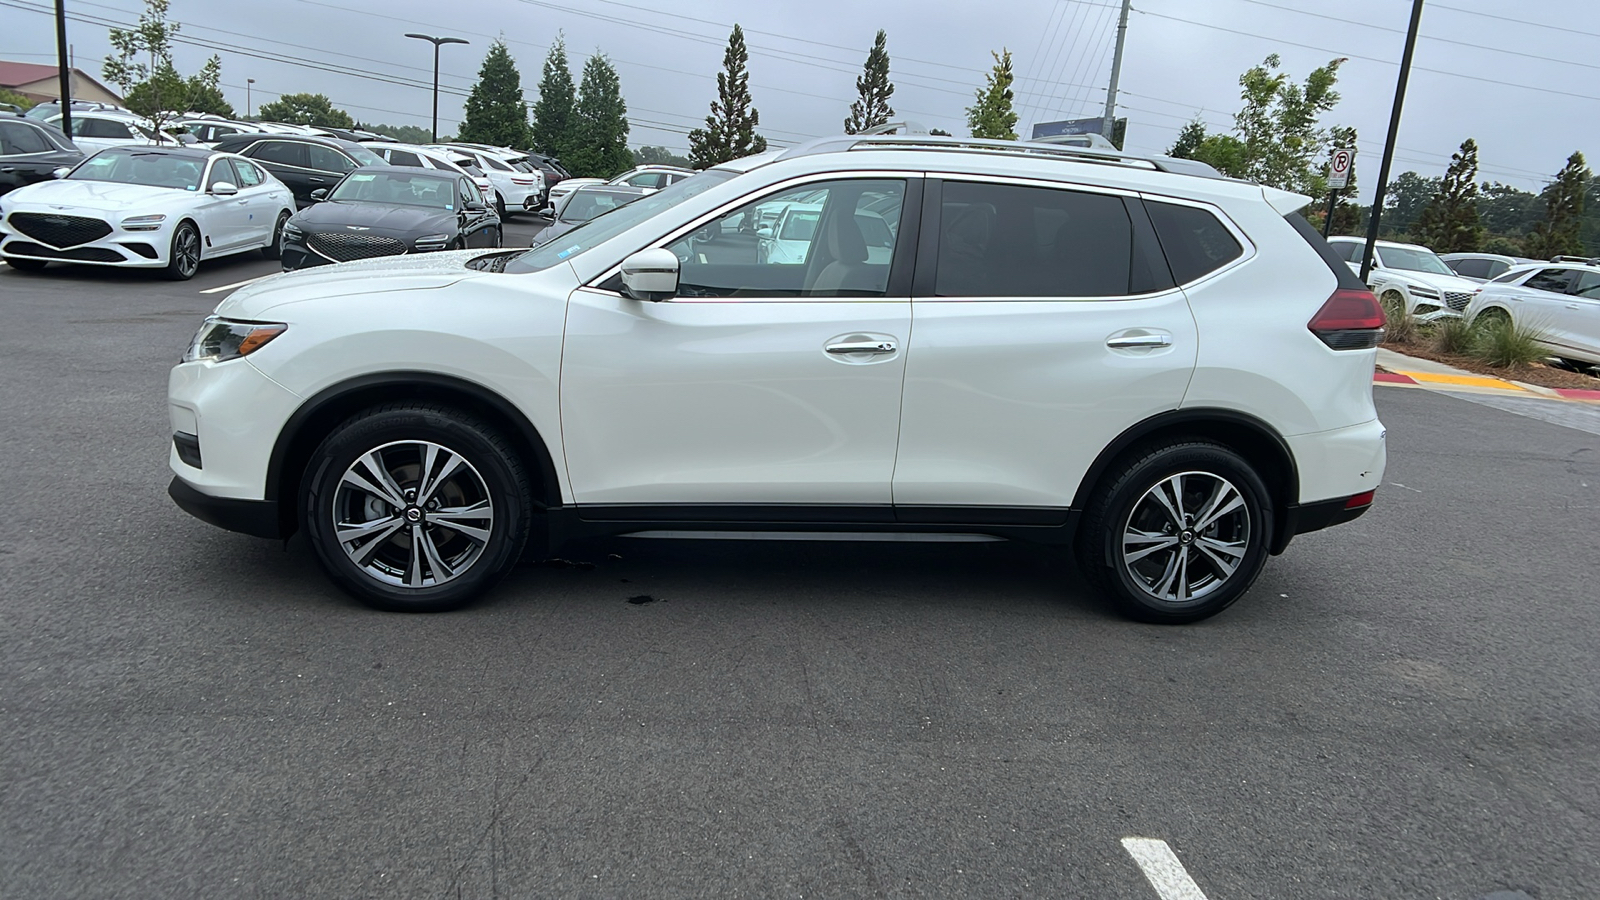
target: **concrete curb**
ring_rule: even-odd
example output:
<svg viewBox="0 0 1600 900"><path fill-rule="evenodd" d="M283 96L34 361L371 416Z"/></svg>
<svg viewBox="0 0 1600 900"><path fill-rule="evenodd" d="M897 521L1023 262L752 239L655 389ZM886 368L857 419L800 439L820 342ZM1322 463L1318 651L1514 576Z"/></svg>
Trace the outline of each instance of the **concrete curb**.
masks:
<svg viewBox="0 0 1600 900"><path fill-rule="evenodd" d="M1415 387L1473 393L1486 393L1594 403L1600 402L1600 390L1550 388L1468 372L1437 362L1409 356L1381 347L1378 358L1379 370L1374 373L1374 384Z"/></svg>

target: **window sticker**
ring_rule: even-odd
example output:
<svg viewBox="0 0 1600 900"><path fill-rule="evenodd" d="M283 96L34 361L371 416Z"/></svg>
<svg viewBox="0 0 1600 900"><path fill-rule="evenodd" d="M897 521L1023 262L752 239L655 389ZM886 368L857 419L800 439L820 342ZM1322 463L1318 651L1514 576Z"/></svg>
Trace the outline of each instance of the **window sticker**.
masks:
<svg viewBox="0 0 1600 900"><path fill-rule="evenodd" d="M376 176L372 174L354 174L349 176L351 181L360 182L373 181Z"/></svg>
<svg viewBox="0 0 1600 900"><path fill-rule="evenodd" d="M575 244L568 248L558 253L557 257L563 260L574 253L582 249L581 245Z"/></svg>

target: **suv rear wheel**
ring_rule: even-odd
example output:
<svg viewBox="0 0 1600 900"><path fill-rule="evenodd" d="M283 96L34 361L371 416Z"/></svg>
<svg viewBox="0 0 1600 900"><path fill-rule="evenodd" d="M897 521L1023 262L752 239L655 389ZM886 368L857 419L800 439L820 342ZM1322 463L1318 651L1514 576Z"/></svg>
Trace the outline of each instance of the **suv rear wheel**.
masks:
<svg viewBox="0 0 1600 900"><path fill-rule="evenodd" d="M1194 622L1216 614L1237 600L1255 580L1264 566L1273 525L1269 494L1260 477L1245 460L1227 448L1208 442L1178 442L1158 445L1132 455L1109 473L1087 508L1078 546L1079 567L1094 584L1104 590L1124 614L1141 621L1176 624Z"/></svg>
<svg viewBox="0 0 1600 900"><path fill-rule="evenodd" d="M367 605L390 611L433 612L460 608L496 584L514 564L527 540L531 510L528 479L509 441L485 424L438 405L391 405L371 409L345 422L324 441L312 457L302 508L308 535L324 569L336 583Z"/></svg>

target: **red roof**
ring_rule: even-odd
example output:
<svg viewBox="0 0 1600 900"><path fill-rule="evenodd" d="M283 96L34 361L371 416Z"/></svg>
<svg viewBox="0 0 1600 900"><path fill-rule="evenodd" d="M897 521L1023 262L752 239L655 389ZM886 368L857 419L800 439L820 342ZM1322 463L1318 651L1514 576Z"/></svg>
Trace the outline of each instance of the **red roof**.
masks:
<svg viewBox="0 0 1600 900"><path fill-rule="evenodd" d="M0 60L0 87L12 87L35 82L56 76L58 71L57 66Z"/></svg>

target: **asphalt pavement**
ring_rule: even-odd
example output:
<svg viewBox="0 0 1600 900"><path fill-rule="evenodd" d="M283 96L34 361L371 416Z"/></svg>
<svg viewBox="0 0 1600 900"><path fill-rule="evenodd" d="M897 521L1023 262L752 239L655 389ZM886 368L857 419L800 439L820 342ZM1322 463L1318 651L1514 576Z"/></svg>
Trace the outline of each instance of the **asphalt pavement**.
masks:
<svg viewBox="0 0 1600 900"><path fill-rule="evenodd" d="M178 511L167 498L165 375L222 287L274 271L271 262L210 263L188 284L99 269L0 272L0 890L3 898L296 897L1160 897L1123 839L1164 840L1204 898L1479 898L1505 890L1544 900L1595 897L1600 880L1600 562L1600 434L1479 402L1416 389L1376 388L1390 443L1390 468L1372 513L1347 526L1299 538L1230 611L1195 627L1153 627L1116 619L1054 552L1018 544L769 543L620 539L570 546L561 560L528 560L484 603L455 615L384 615L358 606L323 579L302 537L282 544L221 532Z"/></svg>

